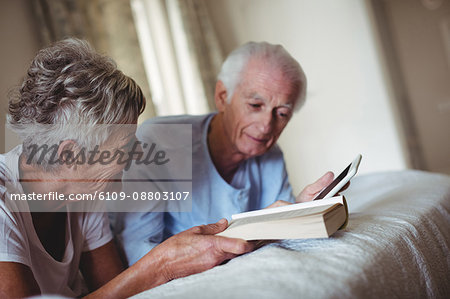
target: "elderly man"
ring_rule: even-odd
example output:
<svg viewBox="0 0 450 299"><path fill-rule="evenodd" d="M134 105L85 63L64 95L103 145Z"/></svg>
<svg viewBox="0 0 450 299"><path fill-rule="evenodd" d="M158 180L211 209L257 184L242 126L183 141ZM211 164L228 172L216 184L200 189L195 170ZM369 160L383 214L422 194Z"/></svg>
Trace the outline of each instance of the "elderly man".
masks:
<svg viewBox="0 0 450 299"><path fill-rule="evenodd" d="M275 143L295 111L303 104L306 92L306 78L298 62L280 45L250 42L232 52L224 63L218 77L215 93L215 101L218 112L200 116L182 116L153 118L138 130L138 137L144 142L149 142L154 134L149 124L192 124L192 163L194 167L192 185L192 212L140 213L121 214L117 218L115 230L123 245L130 266L154 246L168 237L192 226L216 221L224 217L228 218L233 214L283 204L311 200L315 194L330 183L333 178L333 173L327 173L316 182L303 190L297 198L293 197L281 150Z"/></svg>

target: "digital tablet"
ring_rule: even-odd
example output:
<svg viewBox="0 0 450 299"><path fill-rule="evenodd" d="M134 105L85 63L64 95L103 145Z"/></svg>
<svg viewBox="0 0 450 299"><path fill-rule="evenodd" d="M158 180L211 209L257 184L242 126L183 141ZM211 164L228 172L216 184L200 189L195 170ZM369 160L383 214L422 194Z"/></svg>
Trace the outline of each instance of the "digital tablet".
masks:
<svg viewBox="0 0 450 299"><path fill-rule="evenodd" d="M362 156L359 154L348 167L343 170L333 181L333 182L321 191L313 200L317 200L332 197L342 189L350 180L357 172Z"/></svg>

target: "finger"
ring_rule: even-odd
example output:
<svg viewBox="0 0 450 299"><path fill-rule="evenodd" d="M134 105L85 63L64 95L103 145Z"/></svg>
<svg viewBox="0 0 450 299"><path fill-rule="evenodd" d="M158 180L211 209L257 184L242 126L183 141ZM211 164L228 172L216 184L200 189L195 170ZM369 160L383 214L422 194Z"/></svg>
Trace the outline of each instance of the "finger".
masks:
<svg viewBox="0 0 450 299"><path fill-rule="evenodd" d="M327 172L315 182L305 187L296 198L296 202L304 202L312 200L316 195L333 181L334 175L332 172Z"/></svg>
<svg viewBox="0 0 450 299"><path fill-rule="evenodd" d="M228 221L224 218L222 218L222 219L215 223L206 225L198 226L194 228L194 233L209 235L213 235L221 232L227 228L228 226Z"/></svg>
<svg viewBox="0 0 450 299"><path fill-rule="evenodd" d="M279 242L279 240L256 240L252 241L248 241L250 242L254 245L254 249L258 249L264 246L272 243Z"/></svg>
<svg viewBox="0 0 450 299"><path fill-rule="evenodd" d="M346 190L350 185L350 182L347 182L340 190L339 192Z"/></svg>
<svg viewBox="0 0 450 299"><path fill-rule="evenodd" d="M243 254L248 252L254 249L255 245L242 239L233 238L229 238L220 236L215 236L215 245L217 249L223 252L230 253L237 255Z"/></svg>
<svg viewBox="0 0 450 299"><path fill-rule="evenodd" d="M334 176L333 172L330 172L330 171L326 173L316 181L305 188L309 194L314 194L319 192L333 181L334 177Z"/></svg>
<svg viewBox="0 0 450 299"><path fill-rule="evenodd" d="M271 208L273 208L281 206L291 205L293 203L282 200L277 200L277 201L273 203L264 209Z"/></svg>

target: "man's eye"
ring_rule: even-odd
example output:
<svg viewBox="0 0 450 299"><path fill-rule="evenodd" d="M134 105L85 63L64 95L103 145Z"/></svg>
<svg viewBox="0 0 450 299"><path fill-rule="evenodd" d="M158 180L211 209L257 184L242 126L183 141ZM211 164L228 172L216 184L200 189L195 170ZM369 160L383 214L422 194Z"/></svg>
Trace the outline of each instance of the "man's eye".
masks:
<svg viewBox="0 0 450 299"><path fill-rule="evenodd" d="M278 115L282 118L289 118L290 114L288 113L282 112L278 112Z"/></svg>
<svg viewBox="0 0 450 299"><path fill-rule="evenodd" d="M261 106L261 104L257 104L251 103L248 105L253 108L260 108Z"/></svg>

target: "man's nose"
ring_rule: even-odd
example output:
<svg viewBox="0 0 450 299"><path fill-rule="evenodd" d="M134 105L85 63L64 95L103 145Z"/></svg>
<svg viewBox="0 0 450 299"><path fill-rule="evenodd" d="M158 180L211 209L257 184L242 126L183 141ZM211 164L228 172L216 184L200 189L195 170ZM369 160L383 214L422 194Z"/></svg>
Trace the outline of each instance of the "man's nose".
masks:
<svg viewBox="0 0 450 299"><path fill-rule="evenodd" d="M262 113L259 123L259 128L260 132L264 134L267 134L271 133L273 126L273 113L271 112L264 112L266 113Z"/></svg>

